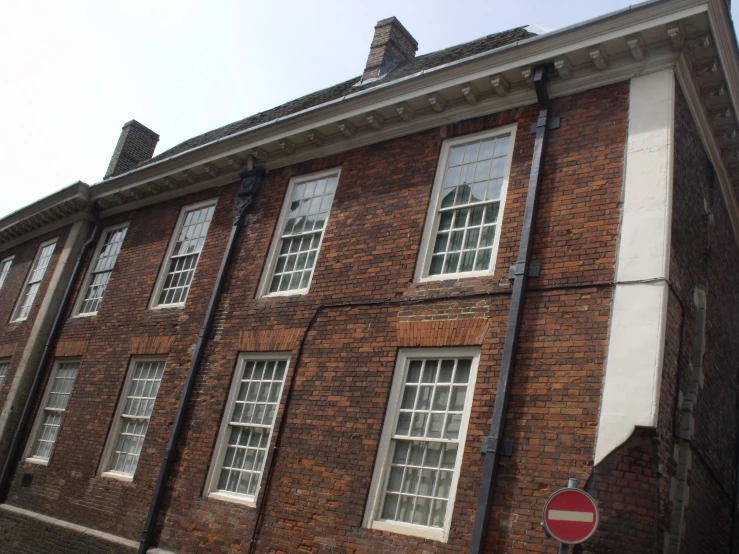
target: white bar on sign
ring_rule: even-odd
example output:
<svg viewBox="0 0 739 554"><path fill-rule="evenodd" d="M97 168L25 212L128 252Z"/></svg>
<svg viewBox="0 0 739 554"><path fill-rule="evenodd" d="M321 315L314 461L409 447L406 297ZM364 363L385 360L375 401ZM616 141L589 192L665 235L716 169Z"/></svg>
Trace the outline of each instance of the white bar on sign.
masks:
<svg viewBox="0 0 739 554"><path fill-rule="evenodd" d="M593 522L594 516L592 512L569 511L563 510L548 510L548 518L551 520L565 521L582 522Z"/></svg>

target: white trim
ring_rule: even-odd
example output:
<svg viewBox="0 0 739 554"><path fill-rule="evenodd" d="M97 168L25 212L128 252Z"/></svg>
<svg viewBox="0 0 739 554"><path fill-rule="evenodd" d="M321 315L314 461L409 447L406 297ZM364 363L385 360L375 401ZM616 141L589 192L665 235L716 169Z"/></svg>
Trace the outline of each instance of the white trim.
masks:
<svg viewBox="0 0 739 554"><path fill-rule="evenodd" d="M100 476L105 477L111 478L125 482L132 482L134 475L131 475L116 471L105 471L100 474Z"/></svg>
<svg viewBox="0 0 739 554"><path fill-rule="evenodd" d="M587 22L521 41L459 60L364 90L355 92L338 99L226 136L93 185L105 185L95 199L169 175L175 170L197 166L235 153L249 151L254 148L316 127L333 123L396 103L508 70L549 60L556 56L699 14L708 10L705 0L672 0L634 6ZM643 73L643 61L631 64L637 73Z"/></svg>
<svg viewBox="0 0 739 554"><path fill-rule="evenodd" d="M41 284L51 263L56 247L52 251L48 264L45 269L39 282L39 289L35 295L27 316L21 318L16 317L23 298L25 297L26 289L29 284L30 278L44 248L52 244L57 245L58 237L42 242L37 249L36 253L30 266L11 313L9 323L16 323L26 321L31 312L37 296L41 289Z"/></svg>
<svg viewBox="0 0 739 554"><path fill-rule="evenodd" d="M715 168L733 230L735 240L739 245L739 210L732 182L731 174L724 163L721 146L718 140L699 90L693 78L690 62L682 55L678 60L676 67L677 80L680 85L701 139L702 144L711 163Z"/></svg>
<svg viewBox="0 0 739 554"><path fill-rule="evenodd" d="M75 303L72 317L76 318L89 317L97 315L97 311L80 314L81 304L83 303L92 278L92 274L99 258L106 236L110 233L130 226L130 220L126 222L104 228L102 232L83 281L82 286L79 290L78 297ZM115 265L111 268L111 272L115 269ZM121 250L124 248L122 243ZM100 303L103 302L101 297Z"/></svg>
<svg viewBox="0 0 739 554"><path fill-rule="evenodd" d="M330 220L331 212L340 183L341 166L304 175L292 177L289 182L278 221L275 228L258 288L257 298L304 295L309 292L318 262L326 230ZM294 188L298 184L315 180L336 175L337 182L333 200L326 218L319 243L314 267L307 287L300 289L270 293L269 289L279 254L286 219Z"/></svg>
<svg viewBox="0 0 739 554"><path fill-rule="evenodd" d="M41 458L33 456L32 453L34 451L38 433L44 419L44 414L54 380L58 372L60 364L77 364L77 373L71 390L70 390L68 402L71 398L79 373L81 362L81 357L61 357L54 359L53 369L46 384L45 390L36 415L23 456L24 461L40 465L48 466L52 458L58 437L55 440L50 453L48 459ZM61 433L61 426L65 418L67 408L65 407L60 424L58 433Z"/></svg>
<svg viewBox="0 0 739 554"><path fill-rule="evenodd" d="M141 356L132 356L129 361L123 385L119 394L116 409L100 461L97 474L103 477L108 477L124 481L133 481L140 459L144 452L144 447L149 429L147 425L147 431L136 468L131 475L120 472L104 469L109 466L111 457L117 441L120 430L123 409L132 385L132 381L135 365L140 362L163 362L164 366L161 380L160 381L160 389L167 367L167 355L143 355ZM156 400L160 391L158 391L154 407L156 407ZM149 425L151 422L151 415L149 419Z"/></svg>
<svg viewBox="0 0 739 554"><path fill-rule="evenodd" d="M675 78L672 69L632 79L630 87L628 132L626 150L622 213L616 262L616 282L632 281L631 284L617 284L614 291L595 453L595 464L599 463L612 451L628 439L636 426L656 427L657 423L665 341L671 233L675 103ZM648 283L633 283L640 280L654 280Z"/></svg>
<svg viewBox="0 0 739 554"><path fill-rule="evenodd" d="M203 492L203 496L220 500L240 503L252 507L256 507L256 500L259 496L264 470L267 466L275 424L280 416L280 408L285 383L290 367L291 352L243 352L238 355L230 384L230 388L219 429L218 437L211 461L205 486ZM228 444L228 433L231 416L246 361L285 361L286 365L278 402L268 440L268 449L265 455L262 473L253 498L242 494L216 490L216 486L219 478Z"/></svg>
<svg viewBox="0 0 739 554"><path fill-rule="evenodd" d="M207 234L196 264L191 283L184 301L170 304L159 304L158 300L168 273L172 253L187 212L196 210L211 206L216 206L218 201L218 196L204 201L188 205L182 207L168 245L165 255L161 264L149 305L149 309L156 310L174 308L183 308L195 279L200 257L205 249L207 241Z"/></svg>
<svg viewBox="0 0 739 554"><path fill-rule="evenodd" d="M351 139L335 135L327 135L325 144L321 148L309 143L298 144L294 155L272 155L265 164L269 171L318 158L323 158L378 143L488 114L495 113L530 105L536 102L535 94L531 90L516 86L506 97L499 97L495 94L484 94L476 105L471 105L466 102L450 104L443 113L425 111L417 113L411 122L387 120L382 129L375 130L367 126L358 128L355 136ZM549 91L552 99L626 81L636 75L640 75L674 66L678 54L666 46L650 50L650 55L636 67L623 56L609 61L609 69L603 71L587 68L579 68L573 78L551 83ZM238 172L225 170L217 177L200 181L192 186L181 183L177 189L103 210L102 215L108 217L208 189L220 187L238 181ZM208 160L215 162L227 155L250 153L254 148L272 144L272 138L268 138L229 150L227 154L210 156ZM202 162L195 162L175 169L199 168ZM138 182L133 185L120 187L124 191L143 183ZM307 129L282 134L291 137ZM313 128L330 124L326 121L319 121ZM169 174L162 174L155 178L161 178ZM497 73L490 69L490 74ZM101 194L99 198L107 197Z"/></svg>
<svg viewBox="0 0 739 554"><path fill-rule="evenodd" d="M461 471L468 426L472 406L481 351L479 347L446 347L442 348L422 348L400 349L397 356L390 396L388 403L363 520L363 527L446 542L450 531L458 482ZM399 409L409 363L413 359L445 359L471 357L472 361L464 410L459 432L458 449L443 528L439 529L407 523L378 520L376 515L382 507L382 499L388 476L390 448L399 413Z"/></svg>
<svg viewBox="0 0 739 554"><path fill-rule="evenodd" d="M424 226L423 234L414 277L415 282L435 281L493 275L495 269L503 219L505 203L515 145L516 134L518 125L516 123L478 133L465 135L444 141L438 161L437 168ZM428 275L429 267L433 251L433 246L438 229L439 215L439 205L450 151L453 146L500 136L510 135L509 151L501 190L498 216L491 256L490 269L486 271L476 271L450 274Z"/></svg>

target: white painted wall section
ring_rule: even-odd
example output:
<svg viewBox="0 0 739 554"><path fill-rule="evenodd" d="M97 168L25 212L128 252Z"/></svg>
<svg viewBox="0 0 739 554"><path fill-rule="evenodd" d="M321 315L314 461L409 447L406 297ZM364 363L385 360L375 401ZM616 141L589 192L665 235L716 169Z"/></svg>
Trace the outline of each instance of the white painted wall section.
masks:
<svg viewBox="0 0 739 554"><path fill-rule="evenodd" d="M630 85L629 117L620 236L616 261L616 281L609 334L601 408L596 442L595 463L599 463L630 436L636 426L656 427L663 364L668 287L667 282L632 283L639 280L667 279L669 275L672 190L673 143L675 96L675 79L673 69L633 78Z"/></svg>

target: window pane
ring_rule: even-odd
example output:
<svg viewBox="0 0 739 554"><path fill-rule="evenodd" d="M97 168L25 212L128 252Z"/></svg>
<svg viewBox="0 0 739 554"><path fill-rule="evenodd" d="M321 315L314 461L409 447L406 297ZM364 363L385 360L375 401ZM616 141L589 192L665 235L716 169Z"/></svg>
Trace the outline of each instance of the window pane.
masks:
<svg viewBox="0 0 739 554"><path fill-rule="evenodd" d="M1 261L0 263L0 288L1 290L4 283L9 272L10 268L12 264L12 258Z"/></svg>
<svg viewBox="0 0 739 554"><path fill-rule="evenodd" d="M37 431L31 457L49 461L61 424L62 420L78 371L78 362L57 362L55 369L48 384L49 390L44 406L39 416L43 419Z"/></svg>
<svg viewBox="0 0 739 554"><path fill-rule="evenodd" d="M123 407L120 417L118 433L113 451L106 470L130 475L134 474L137 466L146 433L165 367L165 361L136 361L133 367L127 395L123 402Z"/></svg>
<svg viewBox="0 0 739 554"><path fill-rule="evenodd" d="M499 202L483 205L471 209L465 208L450 210L443 212L434 245L432 261L429 270L429 275L470 272L489 269L491 249L497 226L488 224L491 219L494 223L498 214Z"/></svg>
<svg viewBox="0 0 739 554"><path fill-rule="evenodd" d="M510 135L454 146L450 151L444 176L444 187L441 194L439 221L433 241L434 246L429 266L429 275L451 274L490 270L492 247L497 229L496 225L502 187L509 158Z"/></svg>
<svg viewBox="0 0 739 554"><path fill-rule="evenodd" d="M127 227L106 232L97 260L93 261L92 270L88 286L85 292L82 303L80 305L79 314L92 314L97 312L101 301L122 246L122 244L127 232Z"/></svg>
<svg viewBox="0 0 739 554"><path fill-rule="evenodd" d="M15 321L26 319L30 313L36 295L40 287L40 283L49 264L56 245L56 240L50 244L43 246L39 251L28 276L26 283L16 306L13 319Z"/></svg>
<svg viewBox="0 0 739 554"><path fill-rule="evenodd" d="M167 305L183 303L188 295L195 271L216 206L212 205L186 211L183 220L181 228L175 233L177 238L171 253L163 286L159 294L157 305Z"/></svg>
<svg viewBox="0 0 739 554"><path fill-rule="evenodd" d="M234 384L238 392L235 398L228 423L225 453L219 469L220 473L214 489L248 496L255 496L260 482L276 414L280 399L286 373L286 360L256 361L244 360L241 364L240 377Z"/></svg>
<svg viewBox="0 0 739 554"><path fill-rule="evenodd" d="M440 528L444 526L453 477L458 465L458 443L466 402L472 358L455 359L418 359L409 361L402 392L397 423L388 454L388 468L381 505L378 509L378 517L385 520L413 523L417 525Z"/></svg>
<svg viewBox="0 0 739 554"><path fill-rule="evenodd" d="M300 183L294 186L285 223L282 231L279 253L269 287L269 292L300 290L307 288L314 270L320 244L333 200L338 176L334 175Z"/></svg>

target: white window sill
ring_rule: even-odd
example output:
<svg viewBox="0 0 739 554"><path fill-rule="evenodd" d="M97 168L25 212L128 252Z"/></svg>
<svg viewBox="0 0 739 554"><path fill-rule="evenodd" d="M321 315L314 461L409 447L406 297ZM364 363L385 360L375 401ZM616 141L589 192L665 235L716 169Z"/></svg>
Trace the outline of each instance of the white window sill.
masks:
<svg viewBox="0 0 739 554"><path fill-rule="evenodd" d="M439 541L446 542L448 538L448 532L444 529L428 527L414 524L381 520L372 521L370 528L374 529L381 530L404 535Z"/></svg>
<svg viewBox="0 0 739 554"><path fill-rule="evenodd" d="M27 321L28 318L26 316L25 318L15 319L14 319L8 322L11 324L18 323L23 323L21 322Z"/></svg>
<svg viewBox="0 0 739 554"><path fill-rule="evenodd" d="M133 475L112 471L106 471L101 474L101 477L111 478L125 482L133 482Z"/></svg>
<svg viewBox="0 0 739 554"><path fill-rule="evenodd" d="M255 498L228 492L222 491L216 491L208 494L208 498L209 498L241 504L250 507L256 507L256 500Z"/></svg>
<svg viewBox="0 0 739 554"><path fill-rule="evenodd" d="M92 317L97 315L97 310L96 312L84 313L79 313L72 316L73 319L84 318Z"/></svg>
<svg viewBox="0 0 739 554"><path fill-rule="evenodd" d="M48 466L49 464L49 459L47 459L36 457L29 457L25 459L26 462L42 466Z"/></svg>
<svg viewBox="0 0 739 554"><path fill-rule="evenodd" d="M270 293L262 295L261 298L289 297L290 296L303 296L308 294L309 288L303 289L298 289L287 291L283 291Z"/></svg>
<svg viewBox="0 0 739 554"><path fill-rule="evenodd" d="M150 307L151 310L162 310L175 308L176 309L181 309L185 307L185 302L180 302L182 303L170 304L165 304L155 305Z"/></svg>
<svg viewBox="0 0 739 554"><path fill-rule="evenodd" d="M494 274L494 268L493 270L479 271L475 271L460 273L446 274L442 274L430 276L426 276L419 279L416 281L419 283L433 282L449 280L453 280L476 277L492 277Z"/></svg>

